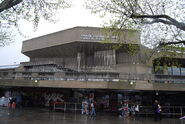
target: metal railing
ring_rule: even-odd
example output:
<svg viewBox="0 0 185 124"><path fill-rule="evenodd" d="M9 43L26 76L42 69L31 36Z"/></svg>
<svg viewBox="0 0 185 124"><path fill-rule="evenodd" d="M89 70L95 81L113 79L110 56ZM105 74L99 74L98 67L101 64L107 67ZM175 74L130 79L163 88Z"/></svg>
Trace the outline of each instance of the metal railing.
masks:
<svg viewBox="0 0 185 124"><path fill-rule="evenodd" d="M162 115L167 116L176 116L180 117L185 115L185 106L163 106L162 109ZM79 103L66 103L60 104L56 103L58 104L54 104L53 108L54 112L56 110L62 110L63 112L70 111L75 111L73 112L81 111L82 107L81 109L81 104ZM151 106L140 106L139 108L139 112L137 114L141 115L145 115L147 116L152 115L154 114L153 109L153 107Z"/></svg>
<svg viewBox="0 0 185 124"><path fill-rule="evenodd" d="M153 82L166 83L185 83L185 75L177 76L179 75L165 75L147 74L135 74L123 73L105 72L69 72L65 73L63 72L59 72L53 73L55 72L33 72L35 73L29 72L2 72L1 70L0 75L0 79L10 79L15 80L15 79L34 80L69 80L88 81L114 81L112 82L127 80L127 81L132 80ZM55 75L56 74L58 75Z"/></svg>
<svg viewBox="0 0 185 124"><path fill-rule="evenodd" d="M185 106L162 106L162 115L169 116L181 116L185 115ZM140 110L139 114L149 115L153 115L154 114L153 107L151 106L140 106Z"/></svg>
<svg viewBox="0 0 185 124"><path fill-rule="evenodd" d="M81 104L79 103L54 103L53 108L54 112L56 110L63 110L64 112L69 111L73 111L78 112L76 111L81 111L82 107L81 109Z"/></svg>

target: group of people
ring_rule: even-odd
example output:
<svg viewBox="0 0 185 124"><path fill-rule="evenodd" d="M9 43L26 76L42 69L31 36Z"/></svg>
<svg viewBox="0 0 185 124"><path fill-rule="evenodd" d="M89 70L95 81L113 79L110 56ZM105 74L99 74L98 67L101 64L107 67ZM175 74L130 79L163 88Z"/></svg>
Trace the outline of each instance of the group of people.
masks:
<svg viewBox="0 0 185 124"><path fill-rule="evenodd" d="M96 112L95 107L96 102L93 100L87 101L89 100L85 100L83 101L82 102L82 112L80 113L84 114L89 115L93 118L97 117L96 116Z"/></svg>
<svg viewBox="0 0 185 124"><path fill-rule="evenodd" d="M130 119L135 120L135 116L138 111L139 113L139 105L137 104L135 104L131 102L130 103L128 102L123 102L125 101L119 103L121 104L118 106L119 117L126 119Z"/></svg>
<svg viewBox="0 0 185 124"><path fill-rule="evenodd" d="M135 120L135 117L136 113L140 112L139 111L139 105L137 104L135 104L131 102L126 101L126 103L124 100L122 103L121 101L118 107L119 117L126 119L130 119ZM162 108L159 101L157 100L155 100L154 103L153 107L154 115L154 121L158 121L162 120L162 114L161 116L162 110Z"/></svg>

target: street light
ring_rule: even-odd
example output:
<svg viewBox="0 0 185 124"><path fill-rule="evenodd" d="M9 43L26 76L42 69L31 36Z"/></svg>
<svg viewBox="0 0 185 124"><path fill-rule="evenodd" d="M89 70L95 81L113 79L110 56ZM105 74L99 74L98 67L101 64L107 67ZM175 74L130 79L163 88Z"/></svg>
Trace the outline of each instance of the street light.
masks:
<svg viewBox="0 0 185 124"><path fill-rule="evenodd" d="M135 83L132 81L131 80L129 84L132 85Z"/></svg>
<svg viewBox="0 0 185 124"><path fill-rule="evenodd" d="M160 95L158 94L160 93L156 92L156 96Z"/></svg>

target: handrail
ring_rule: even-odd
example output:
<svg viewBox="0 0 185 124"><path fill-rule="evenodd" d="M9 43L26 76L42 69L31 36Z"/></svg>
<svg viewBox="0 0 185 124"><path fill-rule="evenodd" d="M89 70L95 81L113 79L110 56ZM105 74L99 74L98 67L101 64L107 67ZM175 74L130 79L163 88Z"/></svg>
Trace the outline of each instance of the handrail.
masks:
<svg viewBox="0 0 185 124"><path fill-rule="evenodd" d="M77 111L81 110L81 104L79 103L64 103L62 104L54 103L53 108L54 112L56 110L63 110L65 112L67 110L71 110L76 112ZM80 105L80 108L77 106Z"/></svg>
<svg viewBox="0 0 185 124"><path fill-rule="evenodd" d="M15 72L0 71L0 79L20 79L33 80L37 79L38 80L71 80L90 81L120 81L125 80L129 81L136 80L140 81L157 82L176 82L185 83L185 75L178 76L176 75L165 75L147 74L135 74L123 73L105 72L78 72L56 72L29 72L29 74L26 70L26 72ZM60 75L59 77L56 75L54 74L56 73ZM41 73L44 75L39 75L39 73ZM28 74L25 74L26 73ZM61 76L60 74L61 73Z"/></svg>
<svg viewBox="0 0 185 124"><path fill-rule="evenodd" d="M170 116L168 115L177 116L175 115L181 116L185 115L185 106L162 106L162 115L166 115ZM54 111L57 110L63 110L65 113L67 109L68 110L69 110L77 112L78 111L82 109L81 107L81 103L65 103L61 106L56 106L55 102L54 105L53 109ZM136 114L145 115L152 115L154 114L153 110L153 106L140 106L139 109L139 113Z"/></svg>
<svg viewBox="0 0 185 124"><path fill-rule="evenodd" d="M185 106L162 106L162 115L170 115L174 116L178 115L181 116L185 115ZM150 115L155 113L153 111L153 106L140 106L140 114Z"/></svg>

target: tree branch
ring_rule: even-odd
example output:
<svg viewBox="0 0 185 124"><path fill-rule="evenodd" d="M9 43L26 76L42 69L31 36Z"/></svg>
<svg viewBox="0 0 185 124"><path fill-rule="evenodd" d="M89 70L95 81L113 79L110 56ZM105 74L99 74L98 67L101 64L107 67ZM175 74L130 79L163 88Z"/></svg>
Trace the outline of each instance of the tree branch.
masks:
<svg viewBox="0 0 185 124"><path fill-rule="evenodd" d="M168 21L161 19L155 19L155 20L148 22L146 21L142 23L147 24L148 24L161 23L171 25L173 25L173 23L172 23L169 21Z"/></svg>
<svg viewBox="0 0 185 124"><path fill-rule="evenodd" d="M179 22L176 20L167 15L145 15L133 14L129 17L139 19L149 18L147 19L155 19L149 23L152 23L150 24L155 23L161 23L159 22L166 24L173 25L178 28L184 31L185 31L185 23ZM167 20L164 20L165 19Z"/></svg>
<svg viewBox="0 0 185 124"><path fill-rule="evenodd" d="M0 12L1 12L14 6L17 5L23 1L21 0L5 0L1 2L0 5Z"/></svg>
<svg viewBox="0 0 185 124"><path fill-rule="evenodd" d="M170 20L172 22L173 22L177 23L178 21L174 19L167 15L141 15L137 14L133 14L132 13L131 18L152 18L150 19L164 18Z"/></svg>
<svg viewBox="0 0 185 124"><path fill-rule="evenodd" d="M180 41L180 40L177 42L170 42L164 43L160 43L159 46L163 46L170 45L181 44L181 43L185 45L185 40Z"/></svg>

